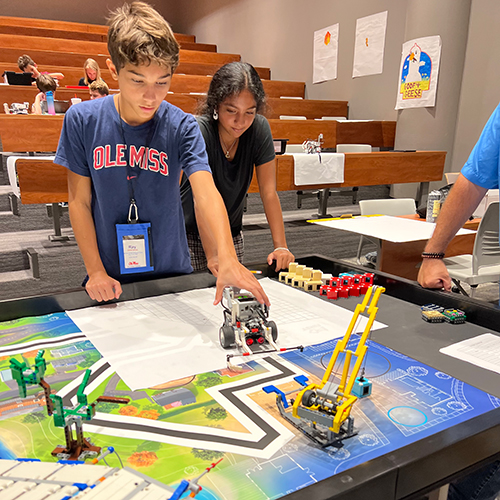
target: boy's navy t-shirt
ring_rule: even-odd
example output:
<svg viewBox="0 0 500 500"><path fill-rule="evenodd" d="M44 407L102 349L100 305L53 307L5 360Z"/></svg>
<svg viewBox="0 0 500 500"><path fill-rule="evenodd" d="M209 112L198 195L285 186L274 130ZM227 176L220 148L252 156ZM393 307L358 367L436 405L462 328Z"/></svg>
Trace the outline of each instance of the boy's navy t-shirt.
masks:
<svg viewBox="0 0 500 500"><path fill-rule="evenodd" d="M121 282L130 282L145 278L192 272L185 232L184 219L180 196L179 181L182 169L188 176L197 171L210 171L205 150L205 145L195 118L163 100L152 120L139 126L131 126L120 120L112 95L104 98L84 102L70 107L64 118L64 124L54 162L66 167L76 174L92 178L92 211L100 256L108 274ZM155 269L153 273L120 275L117 241L115 223L126 224L130 202L128 182L132 182L140 222L150 222L152 227L153 263ZM126 167L130 155L131 167Z"/></svg>

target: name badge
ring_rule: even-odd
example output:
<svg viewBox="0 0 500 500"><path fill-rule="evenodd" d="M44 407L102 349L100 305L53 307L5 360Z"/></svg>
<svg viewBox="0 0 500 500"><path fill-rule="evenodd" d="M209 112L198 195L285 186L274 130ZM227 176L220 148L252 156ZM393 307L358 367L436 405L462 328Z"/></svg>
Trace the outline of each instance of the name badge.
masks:
<svg viewBox="0 0 500 500"><path fill-rule="evenodd" d="M137 223L135 224L116 224L117 239L121 274L141 273L154 271L152 252L151 227L151 223Z"/></svg>

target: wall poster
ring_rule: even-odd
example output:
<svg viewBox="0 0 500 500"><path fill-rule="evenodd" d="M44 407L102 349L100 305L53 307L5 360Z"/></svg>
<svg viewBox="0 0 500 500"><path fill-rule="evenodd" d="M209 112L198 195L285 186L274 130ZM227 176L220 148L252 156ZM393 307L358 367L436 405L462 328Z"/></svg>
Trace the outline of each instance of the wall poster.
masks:
<svg viewBox="0 0 500 500"><path fill-rule="evenodd" d="M432 107L435 105L441 49L441 37L438 35L411 40L403 44L400 70L399 75L398 91L396 109L400 109L422 107Z"/></svg>
<svg viewBox="0 0 500 500"><path fill-rule="evenodd" d="M337 78L338 43L339 29L338 23L314 32L314 46L313 83L318 83Z"/></svg>

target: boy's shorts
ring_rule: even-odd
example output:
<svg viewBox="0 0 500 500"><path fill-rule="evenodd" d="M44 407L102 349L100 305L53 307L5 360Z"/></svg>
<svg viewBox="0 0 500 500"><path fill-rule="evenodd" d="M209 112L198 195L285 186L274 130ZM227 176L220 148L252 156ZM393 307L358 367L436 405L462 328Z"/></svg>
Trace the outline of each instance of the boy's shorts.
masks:
<svg viewBox="0 0 500 500"><path fill-rule="evenodd" d="M190 232L187 232L187 238L191 259L191 264L194 271L206 271L208 270L206 257L199 234ZM233 237L233 242L239 262L242 263L244 254L244 241L242 231L239 234Z"/></svg>

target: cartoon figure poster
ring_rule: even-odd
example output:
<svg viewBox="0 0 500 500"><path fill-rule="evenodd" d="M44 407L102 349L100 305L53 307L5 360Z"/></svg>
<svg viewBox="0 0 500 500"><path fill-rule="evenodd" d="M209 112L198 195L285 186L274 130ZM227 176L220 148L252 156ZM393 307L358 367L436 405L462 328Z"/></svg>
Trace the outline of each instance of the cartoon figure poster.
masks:
<svg viewBox="0 0 500 500"><path fill-rule="evenodd" d="M399 75L398 90L396 109L400 109L422 107L433 107L435 104L441 49L441 39L438 35L411 40L403 44L402 57Z"/></svg>
<svg viewBox="0 0 500 500"><path fill-rule="evenodd" d="M314 55L313 78L313 83L319 83L329 80L333 80L337 78L338 41L339 31L339 24L335 24L326 28L314 32Z"/></svg>
<svg viewBox="0 0 500 500"><path fill-rule="evenodd" d="M388 12L387 11L357 19L356 28L355 46L352 78L377 74L381 74L383 70L383 61L387 20Z"/></svg>

